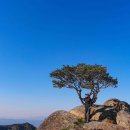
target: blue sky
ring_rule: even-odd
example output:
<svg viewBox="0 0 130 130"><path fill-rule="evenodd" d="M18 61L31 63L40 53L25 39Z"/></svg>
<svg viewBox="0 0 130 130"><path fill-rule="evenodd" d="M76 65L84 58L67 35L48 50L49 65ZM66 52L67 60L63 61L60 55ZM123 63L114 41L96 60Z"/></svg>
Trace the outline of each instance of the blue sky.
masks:
<svg viewBox="0 0 130 130"><path fill-rule="evenodd" d="M78 63L101 64L108 67L108 70L112 76L117 77L119 81L118 88L112 88L101 91L97 103L101 103L110 98L115 97L130 103L130 94L129 96L130 88L130 76L129 78L130 70L130 2L126 0L111 0L107 1L101 0L84 0L80 1L74 0L57 0L53 1L49 0L10 0L1 0L0 3L0 91L0 116L7 118L25 118L45 116L56 110L63 109L67 110L80 104L79 100L74 91L66 89L56 89L52 87L51 79L48 74L55 69L60 67L64 64L74 65Z"/></svg>

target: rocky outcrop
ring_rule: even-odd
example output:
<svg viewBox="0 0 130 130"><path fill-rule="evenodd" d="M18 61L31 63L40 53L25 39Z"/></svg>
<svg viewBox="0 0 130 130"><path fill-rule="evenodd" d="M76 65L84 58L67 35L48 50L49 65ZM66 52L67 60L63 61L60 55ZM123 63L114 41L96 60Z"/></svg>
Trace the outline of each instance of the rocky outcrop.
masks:
<svg viewBox="0 0 130 130"><path fill-rule="evenodd" d="M80 118L84 118L84 106L78 106L74 108L69 111L70 113Z"/></svg>
<svg viewBox="0 0 130 130"><path fill-rule="evenodd" d="M20 124L6 125L0 126L0 130L37 130L35 129L37 128L32 125L28 123L23 123L25 124Z"/></svg>
<svg viewBox="0 0 130 130"><path fill-rule="evenodd" d="M44 121L40 126L38 129L39 130L60 130L65 128L69 128L74 126L74 122L76 121L77 117L74 115L68 112L61 110L63 111L59 111L55 112L52 114L46 119Z"/></svg>
<svg viewBox="0 0 130 130"><path fill-rule="evenodd" d="M127 103L123 101L117 100L119 99L113 98L115 99L110 99L106 101L103 105L106 106L110 106L116 108L117 112L118 111L122 110L130 112L130 105Z"/></svg>
<svg viewBox="0 0 130 130"><path fill-rule="evenodd" d="M83 130L127 130L127 129L121 126L115 124L103 122L99 122L95 121L97 122L93 121L89 123L84 125L83 128Z"/></svg>
<svg viewBox="0 0 130 130"><path fill-rule="evenodd" d="M58 111L49 116L40 126L38 129L39 130L130 130L130 106L128 103L121 101L117 99L110 99L101 105L94 105L91 109L91 122L89 123L84 123L84 108L83 106L79 106L74 108L67 112L68 111Z"/></svg>
<svg viewBox="0 0 130 130"><path fill-rule="evenodd" d="M110 106L100 105L96 105L92 107L91 110L91 120L98 121L105 121L111 123L116 123L116 116L117 112L116 109ZM71 113L80 118L84 118L84 108L83 106L79 106L69 111Z"/></svg>
<svg viewBox="0 0 130 130"><path fill-rule="evenodd" d="M130 113L127 112L122 110L123 111L118 112L117 114L116 121L118 125L125 127L130 130Z"/></svg>

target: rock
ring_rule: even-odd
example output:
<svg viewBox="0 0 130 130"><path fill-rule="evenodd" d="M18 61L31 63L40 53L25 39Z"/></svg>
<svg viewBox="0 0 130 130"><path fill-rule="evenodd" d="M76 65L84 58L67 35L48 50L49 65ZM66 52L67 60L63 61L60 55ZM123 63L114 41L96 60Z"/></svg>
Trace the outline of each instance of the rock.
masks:
<svg viewBox="0 0 130 130"><path fill-rule="evenodd" d="M116 112L114 108L110 106L99 106L94 110L96 111L92 112L91 116L91 120L99 121L110 122L115 124L116 122Z"/></svg>
<svg viewBox="0 0 130 130"><path fill-rule="evenodd" d="M121 126L119 126L115 124L103 122L91 121L93 122L88 123L83 126L83 130L127 130L127 129Z"/></svg>
<svg viewBox="0 0 130 130"><path fill-rule="evenodd" d="M78 117L79 118L84 118L84 106L82 105L83 106L78 106L70 110L69 112L74 115Z"/></svg>
<svg viewBox="0 0 130 130"><path fill-rule="evenodd" d="M110 99L105 102L104 104L100 105L95 105L91 107L91 113L90 118L91 116L91 122L86 124L83 122L84 118L84 106L78 106L74 108L67 112L68 111L58 111L52 114L42 123L38 129L39 130L130 130L130 105L127 103L114 98L115 99Z"/></svg>
<svg viewBox="0 0 130 130"><path fill-rule="evenodd" d="M130 112L130 105L127 103L123 101L121 101L115 98L111 99L110 99L106 101L103 105L107 106L111 106L116 108L117 111L124 110Z"/></svg>
<svg viewBox="0 0 130 130"><path fill-rule="evenodd" d="M67 128L70 128L74 126L74 122L77 120L76 116L66 111L60 110L62 111L58 111L52 114L46 119L45 120L40 126L38 129L39 130L59 130Z"/></svg>
<svg viewBox="0 0 130 130"><path fill-rule="evenodd" d="M122 110L123 111L118 112L117 115L116 120L117 124L124 127L128 129L130 129L130 113L127 112Z"/></svg>
<svg viewBox="0 0 130 130"><path fill-rule="evenodd" d="M73 114L79 118L84 118L84 110L85 112L84 107L83 105L80 106L78 106L74 108L69 111L72 115ZM94 105L91 109L91 113L94 113L97 109L98 111L99 105Z"/></svg>
<svg viewBox="0 0 130 130"><path fill-rule="evenodd" d="M114 108L110 106L96 105L92 107L91 110L91 120L98 121L103 121L107 122L116 123L116 117L115 119L116 115L116 111L113 110L115 110ZM79 118L84 118L84 108L83 106L80 106L76 107L68 112L72 113L70 114L73 114Z"/></svg>
<svg viewBox="0 0 130 130"><path fill-rule="evenodd" d="M108 106L115 106L115 104L120 103L118 102L122 102L121 101L115 98L112 98L103 103L103 105Z"/></svg>

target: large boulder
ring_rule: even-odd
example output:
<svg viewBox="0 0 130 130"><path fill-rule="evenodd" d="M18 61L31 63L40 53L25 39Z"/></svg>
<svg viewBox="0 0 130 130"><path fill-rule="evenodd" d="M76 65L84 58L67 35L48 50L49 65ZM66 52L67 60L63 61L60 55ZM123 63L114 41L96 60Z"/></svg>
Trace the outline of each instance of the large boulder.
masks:
<svg viewBox="0 0 130 130"><path fill-rule="evenodd" d="M91 114L91 120L98 121L102 121L112 123L114 123L115 125L116 121L116 116L117 112L113 107L109 106L98 106L96 109L95 108Z"/></svg>
<svg viewBox="0 0 130 130"><path fill-rule="evenodd" d="M69 111L71 114L73 114L79 118L84 118L84 111L85 111L85 109L83 105L80 106L78 106L74 108ZM100 105L94 105L93 107L91 107L91 112L90 112L91 114L94 113L95 111L98 110L98 108L100 108ZM92 116L92 115L91 116Z"/></svg>
<svg viewBox="0 0 130 130"><path fill-rule="evenodd" d="M61 111L54 112L53 114L52 114L46 119L44 121L40 126L38 129L39 130L61 130L66 128L70 128L73 127L74 123L76 120L76 116L66 111L61 110Z"/></svg>
<svg viewBox="0 0 130 130"><path fill-rule="evenodd" d="M96 105L91 108L91 112L89 113L91 113L90 117L91 115L91 120L98 121L103 121L107 122L116 123L116 112L114 108L110 106L98 105ZM84 106L79 106L77 107L76 107L70 110L69 112L72 114L73 114L79 118L84 118Z"/></svg>
<svg viewBox="0 0 130 130"><path fill-rule="evenodd" d="M126 128L130 130L130 113L127 112L122 110L123 111L118 112L117 115L116 120L117 124Z"/></svg>
<svg viewBox="0 0 130 130"><path fill-rule="evenodd" d="M108 106L115 106L116 103L117 105L120 101L121 103L121 101L115 98L112 98L108 100L103 103L103 105Z"/></svg>
<svg viewBox="0 0 130 130"><path fill-rule="evenodd" d="M79 118L84 118L84 106L82 105L83 106L78 106L70 110L69 112L74 115L78 117Z"/></svg>
<svg viewBox="0 0 130 130"><path fill-rule="evenodd" d="M115 108L116 108L117 112L118 111L122 110L130 112L130 106L127 102L121 101L115 98L111 98L113 99L110 99L103 103L105 104L102 105L107 106L111 106Z"/></svg>

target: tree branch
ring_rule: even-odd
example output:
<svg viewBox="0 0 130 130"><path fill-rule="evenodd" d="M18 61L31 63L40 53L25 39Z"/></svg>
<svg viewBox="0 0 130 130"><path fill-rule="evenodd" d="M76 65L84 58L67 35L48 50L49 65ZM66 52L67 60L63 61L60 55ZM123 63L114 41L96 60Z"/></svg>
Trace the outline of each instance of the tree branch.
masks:
<svg viewBox="0 0 130 130"><path fill-rule="evenodd" d="M77 93L80 100L83 105L85 105L85 104L81 95L82 90L80 89L79 91L76 87L75 91L76 89L76 93Z"/></svg>

